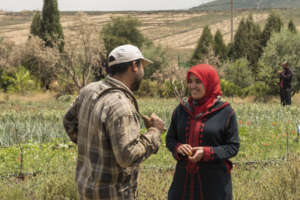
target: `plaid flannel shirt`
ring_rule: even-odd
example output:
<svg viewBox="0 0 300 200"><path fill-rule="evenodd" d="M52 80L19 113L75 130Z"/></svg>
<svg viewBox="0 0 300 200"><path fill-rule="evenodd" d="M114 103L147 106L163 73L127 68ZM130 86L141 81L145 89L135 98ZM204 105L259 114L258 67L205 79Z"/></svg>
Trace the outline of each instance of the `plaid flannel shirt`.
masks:
<svg viewBox="0 0 300 200"><path fill-rule="evenodd" d="M134 103L136 101L131 91L121 82L109 76L101 81L92 83L81 90L79 95L75 100L64 117L64 126L67 133L72 141L77 143L78 147L78 156L76 172L76 181L78 185L78 190L82 199L125 200L137 199L137 189L138 165L152 154L157 152L161 141L160 136L160 131L155 128L149 128L146 133L140 135L140 120L138 111ZM125 89L127 92L119 90L111 90L106 94L98 98L100 94L105 88L116 87Z"/></svg>

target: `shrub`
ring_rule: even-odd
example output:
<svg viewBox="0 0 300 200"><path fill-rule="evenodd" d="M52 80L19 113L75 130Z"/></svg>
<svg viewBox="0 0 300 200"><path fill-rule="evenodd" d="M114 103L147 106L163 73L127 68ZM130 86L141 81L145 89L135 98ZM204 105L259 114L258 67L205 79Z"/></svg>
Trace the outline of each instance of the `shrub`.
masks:
<svg viewBox="0 0 300 200"><path fill-rule="evenodd" d="M225 63L223 67L222 68L224 74L224 78L239 87L243 89L251 85L254 81L253 79L251 70L249 68L249 63L247 59L245 58L240 58L231 63Z"/></svg>
<svg viewBox="0 0 300 200"><path fill-rule="evenodd" d="M13 92L19 92L24 94L27 90L28 91L35 89L37 85L35 81L32 78L29 71L25 68L23 66L19 66L17 70L14 74L5 74L5 72L2 76L2 80L8 85L8 91Z"/></svg>

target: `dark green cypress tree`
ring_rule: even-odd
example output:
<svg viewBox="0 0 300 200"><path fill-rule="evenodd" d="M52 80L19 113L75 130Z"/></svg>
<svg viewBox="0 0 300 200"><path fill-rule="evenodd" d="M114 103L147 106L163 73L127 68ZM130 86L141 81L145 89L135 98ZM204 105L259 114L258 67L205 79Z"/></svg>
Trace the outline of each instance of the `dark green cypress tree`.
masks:
<svg viewBox="0 0 300 200"><path fill-rule="evenodd" d="M266 46L268 41L270 38L272 33L275 32L280 32L281 29L283 25L283 23L280 17L277 13L272 12L269 16L267 20L267 22L264 28L262 35L262 40L261 42L263 46Z"/></svg>
<svg viewBox="0 0 300 200"><path fill-rule="evenodd" d="M297 33L297 30L292 20L293 19L291 19L288 24L288 30L293 33Z"/></svg>
<svg viewBox="0 0 300 200"><path fill-rule="evenodd" d="M195 64L199 62L208 55L210 50L212 50L213 46L213 36L208 26L205 26L203 30L202 34L199 40L196 48L191 59L191 64Z"/></svg>
<svg viewBox="0 0 300 200"><path fill-rule="evenodd" d="M256 77L257 73L257 64L259 59L262 54L263 51L261 43L261 31L259 25L255 24L253 20L252 16L249 16L247 20L242 20L239 25L238 29L235 35L234 42L232 46L232 48L230 52L232 58L236 59L244 57L248 59L254 77Z"/></svg>
<svg viewBox="0 0 300 200"><path fill-rule="evenodd" d="M42 30L43 34L42 37L44 41L45 41L47 46L53 47L55 42L57 44L61 51L63 50L64 42L63 43L64 37L62 27L60 23L60 14L58 9L57 0L44 0L44 2L42 14Z"/></svg>
<svg viewBox="0 0 300 200"><path fill-rule="evenodd" d="M30 29L30 33L33 35L37 36L41 38L42 36L42 21L41 17L40 12L35 12L35 14L34 14Z"/></svg>
<svg viewBox="0 0 300 200"><path fill-rule="evenodd" d="M238 59L239 58L244 57L245 53L245 49L247 44L246 39L248 38L247 34L246 23L244 19L242 19L239 24L238 27L238 28L235 34L233 44L231 45L230 54L229 56L234 59Z"/></svg>
<svg viewBox="0 0 300 200"><path fill-rule="evenodd" d="M225 43L224 42L223 37L220 31L221 30L217 30L217 31L214 37L214 52L215 56L218 56L221 60L225 60L227 58L228 50L228 49Z"/></svg>

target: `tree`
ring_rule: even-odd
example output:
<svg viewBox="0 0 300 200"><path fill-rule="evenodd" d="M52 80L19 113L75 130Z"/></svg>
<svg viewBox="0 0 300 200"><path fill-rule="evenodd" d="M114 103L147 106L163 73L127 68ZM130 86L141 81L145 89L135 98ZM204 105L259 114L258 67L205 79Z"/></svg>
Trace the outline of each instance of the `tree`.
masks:
<svg viewBox="0 0 300 200"><path fill-rule="evenodd" d="M57 4L57 0L44 0L43 8L42 13L42 38L45 42L46 46L52 47L56 45L59 47L60 51L63 51L64 41L64 36L62 27L60 23L60 15Z"/></svg>
<svg viewBox="0 0 300 200"><path fill-rule="evenodd" d="M230 51L230 56L234 59L242 58L246 57L248 60L250 64L254 79L256 77L257 73L257 64L260 57L262 53L261 38L261 31L259 25L255 24L251 15L245 20L241 20L240 25L239 23L238 29L235 35L233 44Z"/></svg>
<svg viewBox="0 0 300 200"><path fill-rule="evenodd" d="M278 13L272 12L269 16L267 20L267 22L264 28L262 35L262 41L261 41L263 46L265 47L270 38L272 33L275 32L280 32L281 29L283 25L282 21Z"/></svg>
<svg viewBox="0 0 300 200"><path fill-rule="evenodd" d="M129 16L125 17L121 17L111 18L111 22L103 26L102 32L104 43L105 49L107 53L107 54L116 47L120 45L127 44L131 44L136 46L140 48L145 44L146 40L145 38L138 28L140 25L140 23L136 18Z"/></svg>
<svg viewBox="0 0 300 200"><path fill-rule="evenodd" d="M80 13L75 17L78 22L77 39L66 40L65 49L60 58L58 62L58 66L56 68L58 74L59 74L57 78L60 83L65 86L66 91L59 91L62 92L75 92L71 90L79 90L86 85L95 79L95 71L101 72L96 76L104 77L100 67L103 62L104 56L103 54L104 50L104 46L103 42L102 37L99 37L100 33L95 23L89 21L86 14Z"/></svg>
<svg viewBox="0 0 300 200"><path fill-rule="evenodd" d="M228 50L228 49L225 43L224 42L223 37L220 31L221 30L217 30L217 31L214 38L214 50L215 56L219 57L221 60L225 60L227 58Z"/></svg>
<svg viewBox="0 0 300 200"><path fill-rule="evenodd" d="M291 32L287 30L283 30L279 33L274 33L271 37L267 45L264 50L264 54L262 56L260 60L259 79L265 83L269 88L268 94L278 94L279 87L278 84L279 82L278 73L281 69L281 64L284 60L288 61L291 69L294 74L292 84L292 88L294 92L300 91L300 56L299 58L300 52L300 35Z"/></svg>
<svg viewBox="0 0 300 200"><path fill-rule="evenodd" d="M40 13L41 12L35 12L33 19L31 24L30 31L31 34L39 37L42 38L42 19Z"/></svg>
<svg viewBox="0 0 300 200"><path fill-rule="evenodd" d="M37 36L32 36L26 43L24 48L22 54L21 64L27 69L28 69L31 75L35 76L37 80L41 83L41 87L45 88L49 90L50 84L53 80L56 80L58 75L57 70L57 64L60 58L59 51L57 47L49 47L45 46L45 42Z"/></svg>
<svg viewBox="0 0 300 200"><path fill-rule="evenodd" d="M198 42L197 46L192 56L191 60L191 64L195 64L200 62L202 60L210 53L211 49L213 49L213 37L211 32L208 26L205 26L203 30L202 34Z"/></svg>
<svg viewBox="0 0 300 200"><path fill-rule="evenodd" d="M144 56L150 59L154 63L149 66L145 68L145 78L151 78L152 74L157 70L159 70L163 67L168 66L168 61L165 50L161 46L156 46L148 39L142 34L138 28L140 26L140 22L135 18L130 16L120 17L112 18L110 23L106 24L103 28L101 33L102 34L107 57L111 50L120 45L127 44L132 44L144 50L143 51Z"/></svg>
<svg viewBox="0 0 300 200"><path fill-rule="evenodd" d="M292 32L293 33L297 33L297 30L292 20L290 20L288 24L288 30Z"/></svg>

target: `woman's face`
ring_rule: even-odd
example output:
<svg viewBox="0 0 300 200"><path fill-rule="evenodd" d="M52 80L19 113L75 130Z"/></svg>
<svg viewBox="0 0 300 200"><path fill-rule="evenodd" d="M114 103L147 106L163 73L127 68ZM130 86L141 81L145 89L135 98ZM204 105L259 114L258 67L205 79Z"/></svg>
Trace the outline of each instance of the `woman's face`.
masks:
<svg viewBox="0 0 300 200"><path fill-rule="evenodd" d="M205 94L205 90L204 86L199 78L192 73L190 73L188 83L188 88L193 99L198 100L202 98Z"/></svg>

